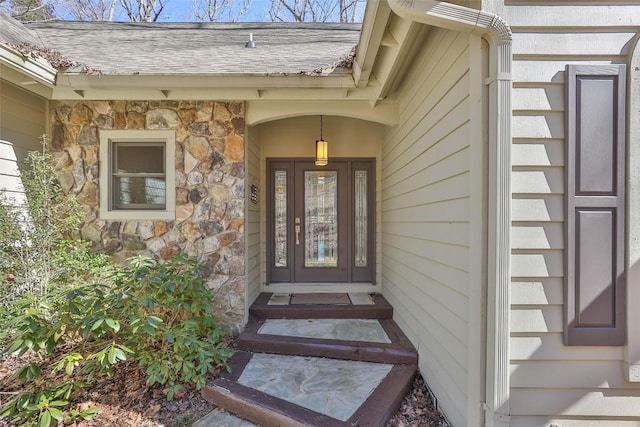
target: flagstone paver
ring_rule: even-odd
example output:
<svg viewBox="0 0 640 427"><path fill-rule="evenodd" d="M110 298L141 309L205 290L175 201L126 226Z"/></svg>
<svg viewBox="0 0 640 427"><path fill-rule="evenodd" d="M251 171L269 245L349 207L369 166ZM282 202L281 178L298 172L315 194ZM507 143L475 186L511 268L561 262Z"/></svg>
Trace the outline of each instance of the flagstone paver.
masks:
<svg viewBox="0 0 640 427"><path fill-rule="evenodd" d="M384 343L392 343L377 319L267 319L263 325L259 329L258 333L276 335L298 337L330 339L334 339L350 341L360 341Z"/></svg>
<svg viewBox="0 0 640 427"><path fill-rule="evenodd" d="M256 427L256 425L250 422L237 417L227 412L224 412L219 409L216 409L201 419L192 424L192 427Z"/></svg>
<svg viewBox="0 0 640 427"><path fill-rule="evenodd" d="M255 354L239 378L238 383L261 391L265 393L340 420L345 421L355 412L392 369L392 365L386 364L328 359L322 358L265 354Z"/></svg>

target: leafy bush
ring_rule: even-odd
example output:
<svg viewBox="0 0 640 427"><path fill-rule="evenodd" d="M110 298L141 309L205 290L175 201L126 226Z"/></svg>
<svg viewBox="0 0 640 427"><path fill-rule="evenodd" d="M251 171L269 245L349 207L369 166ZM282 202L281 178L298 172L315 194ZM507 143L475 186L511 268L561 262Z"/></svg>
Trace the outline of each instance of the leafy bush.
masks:
<svg viewBox="0 0 640 427"><path fill-rule="evenodd" d="M137 258L127 273L119 277L114 288L119 303L115 311L119 318L126 321L125 332L131 336L124 344L134 352L135 357L146 370L150 384L160 383L167 386L167 396L169 400L183 388L183 383L193 383L199 390L205 383L207 374L216 366L225 364L231 353L222 346L223 331L217 324L213 308L211 291L207 287L204 278L205 267L193 257L179 255L160 265L146 258Z"/></svg>
<svg viewBox="0 0 640 427"><path fill-rule="evenodd" d="M46 139L43 135L43 151L29 151L25 166L21 171L21 181L24 188L24 194L10 197L4 192L0 192L0 306L11 307L12 303L30 294L38 296L46 294L52 285L68 286L73 279L87 280L92 273L99 273L107 263L106 257L91 253L89 243L73 238L82 220L82 210L73 195L65 195L58 182L56 170L50 155L45 152ZM11 315L6 311L0 314L0 324ZM82 266L73 260L88 262ZM88 272L86 265L96 267Z"/></svg>
<svg viewBox="0 0 640 427"><path fill-rule="evenodd" d="M73 392L90 385L102 375L111 375L119 362L134 359L145 369L149 385L162 384L170 401L189 382L199 389L205 384L207 375L217 367L224 367L231 352L222 346L223 331L216 323L211 302L211 291L207 288L203 275L204 268L192 257L180 255L162 264L143 258L134 259L130 266L118 271L111 285L84 285L73 288L62 296L55 292L22 303L22 314L11 321L9 326L17 332L15 339L5 351L23 353L32 349L46 358L56 355L56 362L51 365L53 372L64 371L65 381L55 387L44 387L46 377L37 365L27 365L13 375L12 380L22 382L23 391L11 398L0 410L0 415L8 417L14 422L47 426L59 422ZM78 418L91 417L93 413L79 413Z"/></svg>
<svg viewBox="0 0 640 427"><path fill-rule="evenodd" d="M68 408L74 393L95 383L101 376L113 374L117 364L126 360L136 361L145 369L149 384L163 384L168 399L173 399L188 382L201 389L209 372L219 366L225 366L230 353L221 344L222 332L214 317L211 294L203 277L203 267L193 258L181 255L161 265L144 258L134 259L128 267L113 265L106 256L91 252L91 243L77 239L77 231L82 219L82 210L73 196L62 193L51 157L44 151L28 153L28 166L21 177L25 190L25 200L11 199L0 193L0 345L6 341L5 354L35 352L43 363L30 363L19 369L0 388L18 390L0 409L0 416L25 426L46 426L92 418L97 408L75 411Z"/></svg>

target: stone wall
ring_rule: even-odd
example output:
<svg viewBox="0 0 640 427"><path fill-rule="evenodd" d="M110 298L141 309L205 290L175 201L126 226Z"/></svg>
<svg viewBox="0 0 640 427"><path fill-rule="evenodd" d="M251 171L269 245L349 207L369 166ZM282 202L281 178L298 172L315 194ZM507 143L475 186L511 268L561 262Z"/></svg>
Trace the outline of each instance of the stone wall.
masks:
<svg viewBox="0 0 640 427"><path fill-rule="evenodd" d="M61 174L60 181L65 192L76 194L86 213L85 221L80 231L82 237L93 241L98 249L113 255L118 262L143 252L163 261L179 253L195 254L208 268L209 282L219 314L220 321L230 330L237 331L242 325L244 314L245 269L244 264L245 241L244 198L245 173L244 164L244 104L239 102L183 101L97 101L63 102L56 101L51 103L51 150ZM103 129L176 129L176 221L123 221L103 220L99 218L99 132Z"/></svg>

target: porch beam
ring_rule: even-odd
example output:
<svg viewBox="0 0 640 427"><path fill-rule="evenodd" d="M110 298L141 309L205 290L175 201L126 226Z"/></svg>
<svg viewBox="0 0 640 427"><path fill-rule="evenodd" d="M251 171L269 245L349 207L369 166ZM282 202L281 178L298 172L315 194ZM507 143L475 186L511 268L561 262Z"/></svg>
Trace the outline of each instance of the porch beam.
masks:
<svg viewBox="0 0 640 427"><path fill-rule="evenodd" d="M392 126L399 123L399 112L398 103L394 101L388 101L382 102L372 108L367 100L343 100L339 102L332 100L301 100L294 103L283 100L260 100L247 102L245 117L246 124L252 126L268 121L306 115L334 115L361 119Z"/></svg>
<svg viewBox="0 0 640 427"><path fill-rule="evenodd" d="M368 100L373 96L371 87L362 89L332 88L319 90L315 88L271 88L265 89L243 88L213 88L209 87L195 88L147 88L81 89L65 87L56 87L49 90L50 99L59 100L101 100L105 99L122 100L140 99L155 100L181 100L204 99L229 100L313 100Z"/></svg>
<svg viewBox="0 0 640 427"><path fill-rule="evenodd" d="M178 75L110 75L75 73L63 73L58 75L57 85L59 88L92 89L152 89L156 90L216 88L248 88L255 89L278 88L339 88L350 89L355 87L353 80L350 73L325 76L307 75L266 74L262 75L244 74L210 75L190 75L186 74Z"/></svg>

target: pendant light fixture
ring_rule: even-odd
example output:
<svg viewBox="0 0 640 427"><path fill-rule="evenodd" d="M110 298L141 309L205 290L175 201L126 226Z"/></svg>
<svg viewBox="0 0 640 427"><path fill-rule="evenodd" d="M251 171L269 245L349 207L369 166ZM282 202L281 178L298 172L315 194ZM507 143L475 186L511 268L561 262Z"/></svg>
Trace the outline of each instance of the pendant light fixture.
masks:
<svg viewBox="0 0 640 427"><path fill-rule="evenodd" d="M328 142L323 139L323 117L321 114L320 119L320 139L316 141L316 151L315 166L324 166L328 164Z"/></svg>

